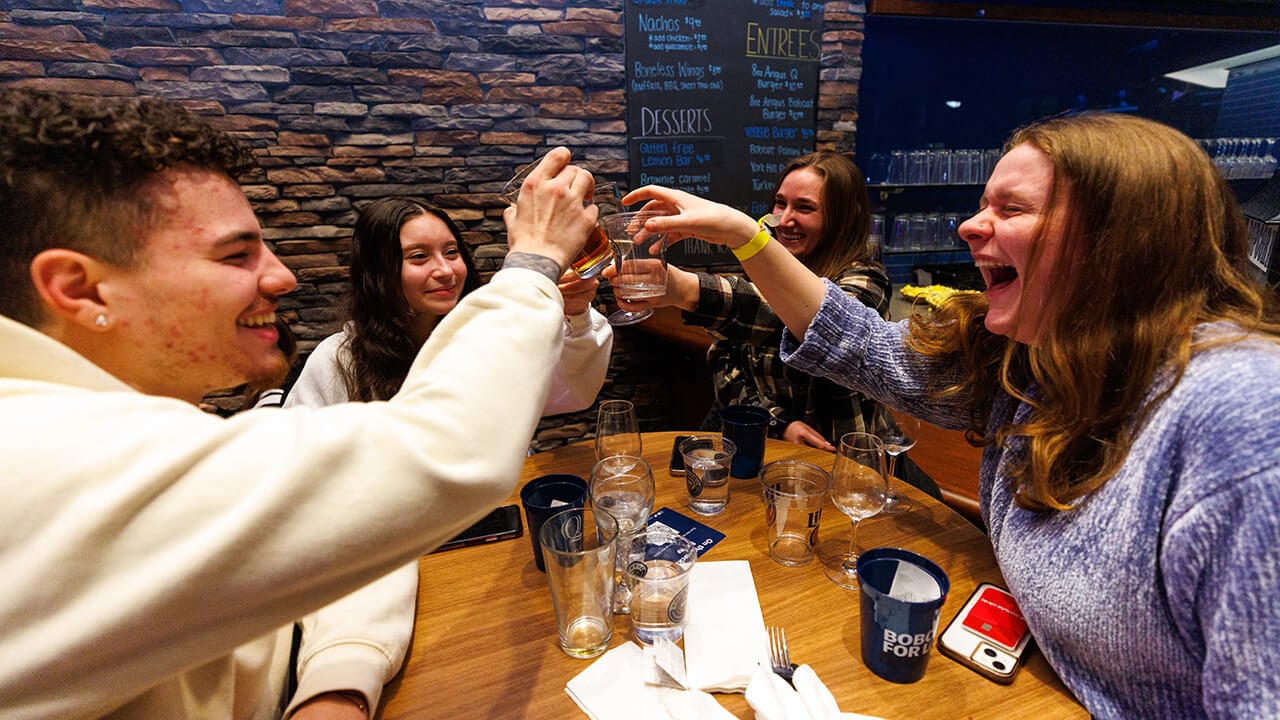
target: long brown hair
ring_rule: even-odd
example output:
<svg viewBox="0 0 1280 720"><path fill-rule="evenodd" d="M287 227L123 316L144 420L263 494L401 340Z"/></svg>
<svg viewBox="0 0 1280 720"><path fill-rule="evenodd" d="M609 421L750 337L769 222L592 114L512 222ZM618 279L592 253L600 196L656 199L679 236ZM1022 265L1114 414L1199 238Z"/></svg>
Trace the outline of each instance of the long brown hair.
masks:
<svg viewBox="0 0 1280 720"><path fill-rule="evenodd" d="M1027 462L1011 470L1019 504L1032 510L1062 509L1101 486L1119 470L1146 418L1180 379L1193 353L1205 347L1192 342L1192 330L1200 323L1225 319L1248 331L1280 338L1280 318L1275 299L1248 271L1246 225L1232 191L1201 148L1187 136L1157 122L1120 114L1090 113L1041 121L1014 132L1004 150L1029 142L1053 162L1054 177L1045 218L1064 208L1063 240L1050 266L1069 270L1054 275L1053 300L1034 348L988 332L982 325L988 307L983 297L963 297L941 307L932 318L913 317L910 346L926 355L964 357L969 373L962 383L939 393L962 398L970 410L970 438L1000 445L1015 435L1027 439ZM987 436L993 398L1001 389L1034 406L1031 420L1019 425L1000 417L993 435ZM1032 240L1028 268L1038 267L1043 244L1043 225ZM1164 367L1172 372L1155 391L1151 388ZM1027 276L1023 284L1050 281ZM1034 398L1023 391L1034 382Z"/></svg>
<svg viewBox="0 0 1280 720"><path fill-rule="evenodd" d="M863 174L848 156L833 151L821 150L793 159L782 171L774 190L775 197L784 179L792 172L805 168L814 170L823 180L820 200L824 223L823 235L811 254L802 262L816 274L834 281L854 263L873 263L873 251L869 243L871 224L871 209Z"/></svg>
<svg viewBox="0 0 1280 720"><path fill-rule="evenodd" d="M363 401L386 400L398 392L421 346L411 332L413 314L405 297L401 277L403 258L400 236L403 226L414 218L429 214L442 220L455 240L467 270L459 299L479 287L479 276L469 249L457 226L443 209L422 199L407 197L393 197L376 200L361 210L353 231L351 270L352 297L351 306L352 320L345 346L349 354L349 364L340 363L340 371L351 399Z"/></svg>

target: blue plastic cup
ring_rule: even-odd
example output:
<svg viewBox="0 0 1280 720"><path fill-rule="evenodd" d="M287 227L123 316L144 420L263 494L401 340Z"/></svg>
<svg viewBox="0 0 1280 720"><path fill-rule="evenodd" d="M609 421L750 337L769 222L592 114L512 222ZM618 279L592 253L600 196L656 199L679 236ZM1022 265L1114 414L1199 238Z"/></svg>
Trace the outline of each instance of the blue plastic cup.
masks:
<svg viewBox="0 0 1280 720"><path fill-rule="evenodd" d="M861 651L863 662L878 676L894 683L911 683L920 680L924 675L933 644L940 612L949 590L949 577L933 562L915 553L900 548L875 548L863 552L857 559L857 572L860 587Z"/></svg>
<svg viewBox="0 0 1280 720"><path fill-rule="evenodd" d="M538 570L545 572L545 566L539 538L539 531L547 518L569 507L585 507L588 490L588 484L582 477L571 474L550 474L535 478L524 485L520 494L532 547L533 556Z"/></svg>
<svg viewBox="0 0 1280 720"><path fill-rule="evenodd" d="M722 435L734 442L736 450L732 461L730 475L735 478L755 478L759 473L763 459L768 430L772 417L766 409L760 407L744 405L732 405L721 409L720 414Z"/></svg>

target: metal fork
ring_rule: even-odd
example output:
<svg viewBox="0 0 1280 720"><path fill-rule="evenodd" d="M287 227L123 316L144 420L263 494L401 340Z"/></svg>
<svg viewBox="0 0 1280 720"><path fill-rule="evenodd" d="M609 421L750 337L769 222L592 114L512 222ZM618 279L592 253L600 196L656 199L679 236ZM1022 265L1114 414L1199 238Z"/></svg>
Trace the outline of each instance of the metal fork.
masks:
<svg viewBox="0 0 1280 720"><path fill-rule="evenodd" d="M791 684L795 667L790 661L788 647L783 627L768 627L771 670Z"/></svg>

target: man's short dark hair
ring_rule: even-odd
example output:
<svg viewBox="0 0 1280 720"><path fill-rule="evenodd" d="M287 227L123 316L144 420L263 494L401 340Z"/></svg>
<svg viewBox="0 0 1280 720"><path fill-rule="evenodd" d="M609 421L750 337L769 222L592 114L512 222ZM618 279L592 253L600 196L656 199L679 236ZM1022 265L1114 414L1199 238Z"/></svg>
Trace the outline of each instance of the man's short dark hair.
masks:
<svg viewBox="0 0 1280 720"><path fill-rule="evenodd" d="M28 274L31 261L41 251L56 247L72 249L114 265L129 267L135 262L151 218L153 195L145 186L159 173L174 166L206 169L235 178L255 164L250 153L236 141L171 101L152 98L106 98L63 94L20 88L0 88L0 217L4 218L0 256L0 313L35 327L44 317Z"/></svg>

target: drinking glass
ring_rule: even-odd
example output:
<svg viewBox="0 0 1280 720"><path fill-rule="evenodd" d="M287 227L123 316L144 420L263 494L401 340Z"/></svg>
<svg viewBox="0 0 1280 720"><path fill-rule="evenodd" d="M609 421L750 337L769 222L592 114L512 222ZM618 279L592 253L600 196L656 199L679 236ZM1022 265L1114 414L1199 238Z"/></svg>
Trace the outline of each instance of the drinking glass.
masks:
<svg viewBox="0 0 1280 720"><path fill-rule="evenodd" d="M720 435L705 434L690 436L681 442L677 448L682 457L685 470L685 483L688 496L688 507L695 513L706 515L717 515L727 507L731 469L737 448L733 440Z"/></svg>
<svg viewBox="0 0 1280 720"><path fill-rule="evenodd" d="M867 184L876 185L885 183L888 179L890 163L890 155L883 153L872 153L867 168Z"/></svg>
<svg viewBox="0 0 1280 720"><path fill-rule="evenodd" d="M871 230L868 239L868 243L871 248L872 256L876 261L882 261L885 242L885 216L881 214L873 214L872 219Z"/></svg>
<svg viewBox="0 0 1280 720"><path fill-rule="evenodd" d="M920 430L920 420L906 413L891 410L881 405L877 410L877 419L875 423L877 434L883 443L885 452L888 457L888 477L892 478L896 469L898 456L910 450L916 443ZM883 511L887 514L899 514L911 509L913 503L905 496L889 488L886 493Z"/></svg>
<svg viewBox="0 0 1280 720"><path fill-rule="evenodd" d="M638 456L616 455L601 459L592 470L590 485L590 497L592 506L613 516L618 523L620 534L630 533L645 526L653 507L655 496L655 485L651 469L647 462Z"/></svg>
<svg viewBox="0 0 1280 720"><path fill-rule="evenodd" d="M953 184L969 184L973 182L972 161L969 149L958 149L953 151L952 158L952 170L951 175Z"/></svg>
<svg viewBox="0 0 1280 720"><path fill-rule="evenodd" d="M888 172L887 183L893 185L902 185L907 183L908 161L908 155L906 151L900 150L893 150L890 154L890 161Z"/></svg>
<svg viewBox="0 0 1280 720"><path fill-rule="evenodd" d="M925 228L925 238L924 245L925 249L935 250L945 248L950 240L943 237L941 227L942 217L941 213L927 213L924 218Z"/></svg>
<svg viewBox="0 0 1280 720"><path fill-rule="evenodd" d="M924 150L913 150L908 153L908 169L907 173L906 184L911 185L920 185L927 184L929 179L929 159L928 152Z"/></svg>
<svg viewBox="0 0 1280 720"><path fill-rule="evenodd" d="M910 249L910 214L899 214L893 217L892 227L888 242L885 245L886 252L891 251L905 251Z"/></svg>
<svg viewBox="0 0 1280 720"><path fill-rule="evenodd" d="M928 249L928 228L925 213L913 213L909 215L908 236L907 247L913 251L920 251Z"/></svg>
<svg viewBox="0 0 1280 720"><path fill-rule="evenodd" d="M1261 177L1271 177L1275 172L1278 165L1275 149L1277 138L1264 138L1262 150L1262 160Z"/></svg>
<svg viewBox="0 0 1280 720"><path fill-rule="evenodd" d="M613 517L617 524L618 564L615 570L615 581L612 602L614 613L628 614L631 598L631 585L625 573L626 552L636 532L644 528L653 509L655 494L655 485L650 465L640 457L627 455L615 455L599 460L592 470L590 484L590 498L592 507Z"/></svg>
<svg viewBox="0 0 1280 720"><path fill-rule="evenodd" d="M650 645L659 640L679 642L684 634L687 619L686 606L691 571L699 555L699 545L667 526L657 523L635 533L625 558L628 580L633 589L630 614L634 638L639 643Z"/></svg>
<svg viewBox="0 0 1280 720"><path fill-rule="evenodd" d="M965 218L964 214L958 213L945 213L943 216L943 226L942 231L944 235L944 240L943 245L952 249L967 249L967 244L959 235L958 228Z"/></svg>
<svg viewBox="0 0 1280 720"><path fill-rule="evenodd" d="M538 537L555 614L560 646L563 652L577 659L591 658L604 653L612 637L613 623L612 598L617 546L617 526L612 516L581 507L566 507L546 520L539 530Z"/></svg>
<svg viewBox="0 0 1280 720"><path fill-rule="evenodd" d="M600 222L612 246L617 274L610 280L616 296L626 301L665 296L667 275L666 248L666 233L651 233L644 229L645 220L665 213L651 211L635 211L612 214L603 217ZM645 320L654 313L650 307L636 312L617 310L608 317L609 324L616 326L631 325Z"/></svg>
<svg viewBox="0 0 1280 720"><path fill-rule="evenodd" d="M625 400L604 400L599 405L596 431L595 448L597 461L613 456L640 456L642 449L641 436L638 427L638 422L633 402Z"/></svg>
<svg viewBox="0 0 1280 720"><path fill-rule="evenodd" d="M886 487L884 446L874 434L854 432L844 434L840 439L831 475L830 498L837 508L851 519L852 527L849 552L841 557L838 564L824 568L829 579L845 588L858 589L856 566L858 552L856 537L860 521L879 512L883 506Z"/></svg>
<svg viewBox="0 0 1280 720"><path fill-rule="evenodd" d="M581 251L570 264L571 269L580 277L586 279L598 275L612 259L612 249L598 221ZM621 201L622 193L616 183L596 183L592 201L598 206L600 216L621 212L623 208ZM542 160L539 158L532 163L521 168L512 179L507 182L500 194L504 201L512 205L516 203L522 183L531 171Z"/></svg>
<svg viewBox="0 0 1280 720"><path fill-rule="evenodd" d="M929 183L937 185L945 185L952 183L951 170L952 154L950 150L946 149L932 150L930 155L929 176Z"/></svg>
<svg viewBox="0 0 1280 720"><path fill-rule="evenodd" d="M970 183L981 185L985 183L987 178L985 167L984 151L980 149L971 149L967 150L969 156Z"/></svg>

